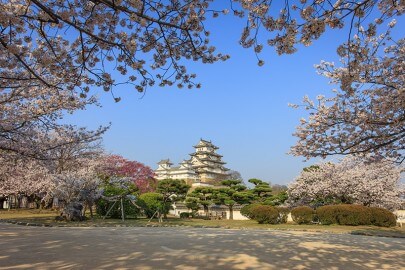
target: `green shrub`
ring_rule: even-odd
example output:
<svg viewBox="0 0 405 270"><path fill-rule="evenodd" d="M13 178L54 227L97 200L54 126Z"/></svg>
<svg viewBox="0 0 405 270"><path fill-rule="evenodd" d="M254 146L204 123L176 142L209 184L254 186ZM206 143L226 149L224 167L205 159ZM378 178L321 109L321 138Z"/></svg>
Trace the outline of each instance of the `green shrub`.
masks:
<svg viewBox="0 0 405 270"><path fill-rule="evenodd" d="M291 214L293 221L297 223L298 224L310 224L314 221L315 215L315 211L311 208L307 206L302 206L292 209Z"/></svg>
<svg viewBox="0 0 405 270"><path fill-rule="evenodd" d="M279 212L275 207L268 205L254 205L250 210L251 215L250 213L252 219L258 221L259 224L265 224L263 223L270 224L275 224L279 223Z"/></svg>
<svg viewBox="0 0 405 270"><path fill-rule="evenodd" d="M145 215L149 218L150 218L159 210L163 214L166 210L168 213L169 209L165 209L168 207L164 207L163 201L163 197L161 194L157 193L149 192L151 193L145 193L140 195L138 200L137 203L143 210Z"/></svg>
<svg viewBox="0 0 405 270"><path fill-rule="evenodd" d="M361 205L338 205L338 224L343 225L350 225L354 226L363 225L371 225L371 213L369 208Z"/></svg>
<svg viewBox="0 0 405 270"><path fill-rule="evenodd" d="M248 218L252 219L251 212L251 210L253 207L261 205L262 204L260 204L254 203L256 204L251 204L243 206L240 211L241 215L242 215Z"/></svg>
<svg viewBox="0 0 405 270"><path fill-rule="evenodd" d="M99 199L96 203L96 210L97 214L101 216L105 216L110 209L109 216L111 218L121 218L121 203L119 198L122 196L123 198L123 203L124 215L127 216L136 217L140 214L140 210L134 205L126 195L130 195L135 196L136 194L137 188L133 182L129 183L124 187L113 182L106 181L102 186L104 190L103 191L103 195L106 197L116 198L119 200L115 202L103 199Z"/></svg>
<svg viewBox="0 0 405 270"><path fill-rule="evenodd" d="M278 223L287 223L288 215L290 213L290 209L286 207L274 207L278 210L279 214L279 219Z"/></svg>
<svg viewBox="0 0 405 270"><path fill-rule="evenodd" d="M287 207L276 207L269 205L265 205L256 203L254 204L246 205L240 209L240 213L244 216L257 221L260 223L268 223L272 224L287 223L288 215L290 211Z"/></svg>
<svg viewBox="0 0 405 270"><path fill-rule="evenodd" d="M113 207L114 202L105 200L106 199L99 199L96 203L96 213L101 216L105 216L110 208L112 207L111 211L110 211L108 216L111 218L121 218L121 205L120 201L117 201ZM123 201L124 215L126 216L137 217L140 213L139 209L132 204L129 199L124 199Z"/></svg>
<svg viewBox="0 0 405 270"><path fill-rule="evenodd" d="M181 212L180 214L180 218L184 219L189 218L192 216L191 213L185 212Z"/></svg>
<svg viewBox="0 0 405 270"><path fill-rule="evenodd" d="M338 224L338 220L337 217L338 217L336 205L326 205L328 206L323 206L316 209L316 216L321 224L323 225Z"/></svg>
<svg viewBox="0 0 405 270"><path fill-rule="evenodd" d="M382 208L374 207L370 207L369 210L370 210L371 222L372 225L384 227L389 227L396 226L396 218L394 214L388 210Z"/></svg>
<svg viewBox="0 0 405 270"><path fill-rule="evenodd" d="M359 225L365 225L388 226L395 226L396 222L395 217L392 213L387 210L379 208L362 206L363 205L332 205L319 207L316 211L318 217L321 224L327 225L331 224L348 225L356 226Z"/></svg>

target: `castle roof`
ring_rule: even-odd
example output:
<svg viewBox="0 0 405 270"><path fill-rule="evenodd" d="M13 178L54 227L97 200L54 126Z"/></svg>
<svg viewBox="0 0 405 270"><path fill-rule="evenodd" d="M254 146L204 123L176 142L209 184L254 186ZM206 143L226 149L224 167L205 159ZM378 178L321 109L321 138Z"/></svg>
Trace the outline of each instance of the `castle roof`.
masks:
<svg viewBox="0 0 405 270"><path fill-rule="evenodd" d="M206 161L216 163L225 164L227 163L220 160L213 160L209 158L199 158L200 161Z"/></svg>
<svg viewBox="0 0 405 270"><path fill-rule="evenodd" d="M191 162L190 161L192 160L188 159L187 160L185 159L179 164L186 164L191 165Z"/></svg>
<svg viewBox="0 0 405 270"><path fill-rule="evenodd" d="M209 168L213 169L218 168L222 170L230 170L226 168L220 164L215 164L209 165L211 164L202 163L204 164L197 165L193 165L193 167L197 169L202 168Z"/></svg>
<svg viewBox="0 0 405 270"><path fill-rule="evenodd" d="M198 144L192 147L196 148L203 147L204 147L204 146L213 148L214 149L219 149L219 147L218 147L214 145L213 145L211 141L205 140L201 138Z"/></svg>
<svg viewBox="0 0 405 270"><path fill-rule="evenodd" d="M193 157L201 163L203 163L200 165L192 164L193 167L205 167L216 168L220 168L224 166L220 165L212 165L206 163L209 162L210 162L218 164L225 164L227 163L220 160L213 160L206 158L201 158L197 156L195 156Z"/></svg>
<svg viewBox="0 0 405 270"><path fill-rule="evenodd" d="M157 163L158 164L168 164L172 165L174 164L170 162L170 159L164 159Z"/></svg>
<svg viewBox="0 0 405 270"><path fill-rule="evenodd" d="M214 172L207 170L200 170L202 169L196 171L199 173L206 173L222 176L227 176L228 174L229 173Z"/></svg>
<svg viewBox="0 0 405 270"><path fill-rule="evenodd" d="M189 154L190 156L201 155L205 154L214 156L219 157L223 157L223 156L214 152L206 151L198 151L200 152L196 152Z"/></svg>

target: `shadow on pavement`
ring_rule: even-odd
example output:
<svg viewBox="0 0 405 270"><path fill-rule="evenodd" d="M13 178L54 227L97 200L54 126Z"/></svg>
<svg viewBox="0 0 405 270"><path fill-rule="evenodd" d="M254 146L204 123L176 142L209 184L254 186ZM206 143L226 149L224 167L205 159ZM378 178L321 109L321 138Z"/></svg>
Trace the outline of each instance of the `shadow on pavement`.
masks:
<svg viewBox="0 0 405 270"><path fill-rule="evenodd" d="M89 228L57 228L29 227L6 224L0 224L0 269L146 269L401 269L405 268L405 239L374 237L367 237L358 235L252 230L226 230L187 228L133 228L128 227L108 228L93 227Z"/></svg>

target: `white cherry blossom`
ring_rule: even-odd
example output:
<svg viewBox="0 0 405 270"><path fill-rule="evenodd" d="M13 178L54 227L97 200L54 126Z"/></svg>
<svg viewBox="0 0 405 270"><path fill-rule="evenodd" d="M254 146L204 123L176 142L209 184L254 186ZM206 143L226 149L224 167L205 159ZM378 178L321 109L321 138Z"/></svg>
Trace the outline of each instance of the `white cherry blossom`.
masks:
<svg viewBox="0 0 405 270"><path fill-rule="evenodd" d="M369 157L365 159L360 157L348 156L338 163L326 162L304 169L294 182L290 184L288 189L289 199L291 203L315 204L321 201L328 203L349 203L360 204L370 206L382 207L390 209L396 209L402 205L401 197L404 193L404 188L401 184L400 179L403 168L394 165L391 161L383 159L379 160Z"/></svg>

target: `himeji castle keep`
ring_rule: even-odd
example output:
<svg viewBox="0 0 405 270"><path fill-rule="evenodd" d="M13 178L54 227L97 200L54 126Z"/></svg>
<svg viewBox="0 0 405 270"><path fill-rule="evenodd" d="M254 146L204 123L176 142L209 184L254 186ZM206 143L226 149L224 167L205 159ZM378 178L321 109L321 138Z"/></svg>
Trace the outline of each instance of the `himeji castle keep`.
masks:
<svg viewBox="0 0 405 270"><path fill-rule="evenodd" d="M171 163L169 159L165 159L158 162L158 167L155 171L156 179L160 180L167 179L180 179L184 180L189 184L215 184L227 178L229 169L224 166L225 162L222 161L222 156L216 152L219 148L210 141L200 139L199 143L193 147L195 148L195 152L190 154L190 158L183 160L177 167L172 167L173 163Z"/></svg>

